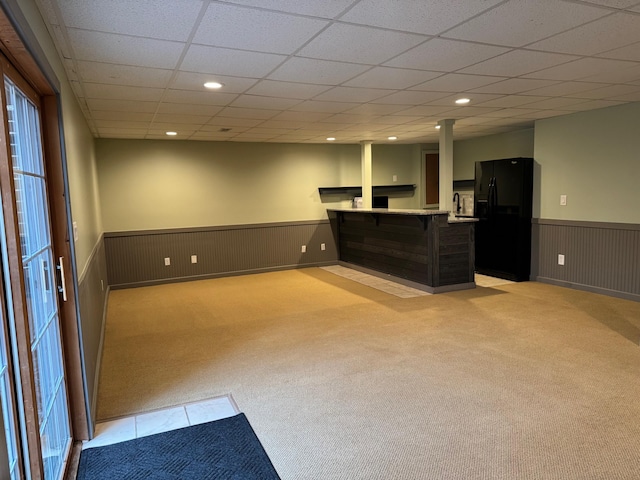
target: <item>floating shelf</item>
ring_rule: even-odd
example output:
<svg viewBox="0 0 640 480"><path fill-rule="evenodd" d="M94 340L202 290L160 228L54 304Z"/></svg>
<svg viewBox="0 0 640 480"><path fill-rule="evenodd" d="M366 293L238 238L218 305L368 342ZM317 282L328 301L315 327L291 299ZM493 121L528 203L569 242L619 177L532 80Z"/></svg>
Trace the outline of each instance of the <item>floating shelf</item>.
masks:
<svg viewBox="0 0 640 480"><path fill-rule="evenodd" d="M453 188L456 189L473 189L475 185L475 181L474 179L470 179L468 180L454 180L453 183Z"/></svg>
<svg viewBox="0 0 640 480"><path fill-rule="evenodd" d="M320 195L337 195L362 196L362 187L358 186L347 186L345 187L320 187L318 188ZM377 195L401 192L412 192L416 189L416 184L408 184L404 185L391 185L373 186L372 189L373 195Z"/></svg>

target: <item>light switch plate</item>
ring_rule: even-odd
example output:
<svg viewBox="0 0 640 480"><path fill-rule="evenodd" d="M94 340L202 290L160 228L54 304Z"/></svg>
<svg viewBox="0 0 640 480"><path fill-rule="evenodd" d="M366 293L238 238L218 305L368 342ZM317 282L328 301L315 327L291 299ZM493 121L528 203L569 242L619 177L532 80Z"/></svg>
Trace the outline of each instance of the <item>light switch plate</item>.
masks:
<svg viewBox="0 0 640 480"><path fill-rule="evenodd" d="M73 235L74 241L78 241L78 229L77 222L74 221L72 224L73 228Z"/></svg>
<svg viewBox="0 0 640 480"><path fill-rule="evenodd" d="M563 254L558 254L558 265L562 265L561 266L565 265L565 255Z"/></svg>
<svg viewBox="0 0 640 480"><path fill-rule="evenodd" d="M560 205L562 206L566 206L567 204L567 195L561 195L560 198Z"/></svg>

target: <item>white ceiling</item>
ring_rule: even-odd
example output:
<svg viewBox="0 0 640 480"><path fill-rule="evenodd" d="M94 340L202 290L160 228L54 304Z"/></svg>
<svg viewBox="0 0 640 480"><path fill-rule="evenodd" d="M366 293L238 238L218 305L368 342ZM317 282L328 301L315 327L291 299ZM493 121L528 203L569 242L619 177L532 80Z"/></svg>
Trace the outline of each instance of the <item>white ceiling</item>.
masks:
<svg viewBox="0 0 640 480"><path fill-rule="evenodd" d="M369 139L382 144L393 134L401 143L437 142L436 121L455 118L454 137L460 139L529 127L537 119L640 101L640 0L134 0L37 0L63 61L75 93L94 135L107 138L167 138L165 131L176 131L178 139L318 143L330 136L345 144ZM205 90L203 83L214 80L225 84L220 91ZM472 103L460 108L453 101L468 96Z"/></svg>

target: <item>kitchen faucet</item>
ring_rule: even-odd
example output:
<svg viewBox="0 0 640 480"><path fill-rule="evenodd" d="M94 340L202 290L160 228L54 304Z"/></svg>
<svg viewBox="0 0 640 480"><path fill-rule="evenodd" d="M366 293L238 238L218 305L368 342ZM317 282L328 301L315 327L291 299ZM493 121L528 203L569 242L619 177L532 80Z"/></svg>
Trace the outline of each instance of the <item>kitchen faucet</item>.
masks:
<svg viewBox="0 0 640 480"><path fill-rule="evenodd" d="M460 213L460 197L458 192L455 192L453 196L453 201L456 205L456 213Z"/></svg>

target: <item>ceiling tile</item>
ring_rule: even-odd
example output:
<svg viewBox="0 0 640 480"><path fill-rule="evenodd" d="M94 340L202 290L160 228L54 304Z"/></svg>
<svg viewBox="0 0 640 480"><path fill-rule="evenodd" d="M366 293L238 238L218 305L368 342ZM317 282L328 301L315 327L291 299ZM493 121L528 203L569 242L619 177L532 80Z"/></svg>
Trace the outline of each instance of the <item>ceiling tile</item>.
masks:
<svg viewBox="0 0 640 480"><path fill-rule="evenodd" d="M151 122L149 121L133 121L113 120L109 120L95 119L94 124L99 128L116 128L127 129L131 128L136 129L146 129L150 126Z"/></svg>
<svg viewBox="0 0 640 480"><path fill-rule="evenodd" d="M640 62L640 42L623 47L603 52L598 55L599 57Z"/></svg>
<svg viewBox="0 0 640 480"><path fill-rule="evenodd" d="M176 131L180 136L185 135L189 135L199 130L200 124L183 124L177 125L172 122L153 122L149 129L149 134L155 134L153 133L164 134L168 131Z"/></svg>
<svg viewBox="0 0 640 480"><path fill-rule="evenodd" d="M566 110L577 111L583 111L604 108L619 105L626 102L622 101L598 100L592 100L564 107Z"/></svg>
<svg viewBox="0 0 640 480"><path fill-rule="evenodd" d="M382 0L361 0L340 19L352 23L377 26L390 29L401 30L431 35L436 35L480 13L497 4L503 0L425 0L400 3L396 1Z"/></svg>
<svg viewBox="0 0 640 480"><path fill-rule="evenodd" d="M502 77L462 74L453 73L444 75L411 88L411 90L437 91L442 92L462 92L503 80Z"/></svg>
<svg viewBox="0 0 640 480"><path fill-rule="evenodd" d="M161 122L167 123L184 124L203 124L210 120L213 114L207 115L199 115L177 114L173 114L157 113L153 118L154 123Z"/></svg>
<svg viewBox="0 0 640 480"><path fill-rule="evenodd" d="M424 106L416 106L408 108L399 112L393 115L414 116L427 116L438 115L452 110L456 107L436 106L422 105Z"/></svg>
<svg viewBox="0 0 640 480"><path fill-rule="evenodd" d="M230 3L257 7L265 9L283 11L305 15L316 16L326 18L333 18L343 12L347 7L353 3L353 0L327 0L302 2L299 0L226 0Z"/></svg>
<svg viewBox="0 0 640 480"><path fill-rule="evenodd" d="M433 72L417 70L383 67L375 67L345 83L344 86L371 88L378 88L397 89L399 90L419 84L442 75L442 72Z"/></svg>
<svg viewBox="0 0 640 480"><path fill-rule="evenodd" d="M419 120L423 117L417 116L395 115L394 116L386 115L382 115L370 119L369 122L373 124L379 124L399 126L410 122L414 122Z"/></svg>
<svg viewBox="0 0 640 480"><path fill-rule="evenodd" d="M595 58L584 58L568 63L535 72L524 76L530 78L557 80L576 80L581 79L604 72L611 73L629 68L634 64L624 61Z"/></svg>
<svg viewBox="0 0 640 480"><path fill-rule="evenodd" d="M264 53L252 52L198 45L191 45L180 67L181 70L203 73L256 78L261 78L266 75L287 58L287 56Z"/></svg>
<svg viewBox="0 0 640 480"><path fill-rule="evenodd" d="M559 110L564 109L569 106L584 102L582 99L570 98L559 98L552 98L534 102L536 103L529 104L529 106L537 109L546 110Z"/></svg>
<svg viewBox="0 0 640 480"><path fill-rule="evenodd" d="M173 103L177 103L199 105L212 105L225 106L238 97L238 95L234 94L219 92L209 92L207 91L201 92L182 90L168 89L163 96L163 102Z"/></svg>
<svg viewBox="0 0 640 480"><path fill-rule="evenodd" d="M439 71L454 71L466 67L509 51L509 48L499 47L438 38L434 38L404 53L385 63L389 66L410 68Z"/></svg>
<svg viewBox="0 0 640 480"><path fill-rule="evenodd" d="M283 98L242 94L229 105L234 107L247 108L273 109L280 110L287 109L295 105L301 101L297 99Z"/></svg>
<svg viewBox="0 0 640 480"><path fill-rule="evenodd" d="M324 85L317 85L309 84L267 80L262 80L257 84L245 93L252 95L272 96L284 98L291 98L305 100L310 99L332 87Z"/></svg>
<svg viewBox="0 0 640 480"><path fill-rule="evenodd" d="M538 88L540 88L555 84L558 82L551 80L544 80L520 78L512 78L474 89L472 92L485 93L492 93L506 95L521 93Z"/></svg>
<svg viewBox="0 0 640 480"><path fill-rule="evenodd" d="M132 86L114 85L109 85L93 83L84 83L84 90L86 98L103 99L129 100L148 101L159 101L164 91L163 89L155 88L149 88Z"/></svg>
<svg viewBox="0 0 640 480"><path fill-rule="evenodd" d="M522 117L524 118L535 119L548 118L552 117L566 115L574 112L567 110L536 110L532 109L530 113L523 114Z"/></svg>
<svg viewBox="0 0 640 480"><path fill-rule="evenodd" d="M220 112L219 116L222 117L236 118L247 119L267 119L271 118L277 114L278 112L271 110L251 108L226 107Z"/></svg>
<svg viewBox="0 0 640 480"><path fill-rule="evenodd" d="M638 4L638 0L584 0L590 3L620 9L624 9L634 5Z"/></svg>
<svg viewBox="0 0 640 480"><path fill-rule="evenodd" d="M210 3L205 15L194 38L194 43L223 47L272 53L292 54L330 23L328 21L267 11L219 3Z"/></svg>
<svg viewBox="0 0 640 480"><path fill-rule="evenodd" d="M58 2L66 26L86 30L94 30L109 33L114 33L169 40L186 41L190 35L203 4L202 0L173 0L169 2L163 2L160 9L156 0L66 0Z"/></svg>
<svg viewBox="0 0 640 480"><path fill-rule="evenodd" d="M274 120L289 121L308 122L312 122L321 121L331 116L333 114L325 111L324 113L318 112L312 112L294 111L288 110L290 111L285 111L273 117Z"/></svg>
<svg viewBox="0 0 640 480"><path fill-rule="evenodd" d="M457 107L454 105L447 113L448 118L461 118L473 116L479 116L499 110L499 108L485 107L477 107L471 106Z"/></svg>
<svg viewBox="0 0 640 480"><path fill-rule="evenodd" d="M100 136L104 138L140 138L146 134L148 130L147 128L138 129L136 128L119 128L101 127L99 131Z"/></svg>
<svg viewBox="0 0 640 480"><path fill-rule="evenodd" d="M458 71L461 73L466 73L515 77L565 63L571 61L576 60L580 57L567 55L523 50L514 50L509 52Z"/></svg>
<svg viewBox="0 0 640 480"><path fill-rule="evenodd" d="M150 112L128 112L106 111L92 111L92 117L97 120L107 120L130 121L136 121L149 122L154 118L154 114Z"/></svg>
<svg viewBox="0 0 640 480"><path fill-rule="evenodd" d="M368 122L371 117L367 115L359 115L344 113L340 113L328 117L319 123L333 123L356 124L363 124Z"/></svg>
<svg viewBox="0 0 640 480"><path fill-rule="evenodd" d="M406 104L404 105L382 104L378 103L365 103L367 104L362 104L348 110L347 109L347 113L370 115L386 115L390 114L406 109ZM410 106L413 103L409 103Z"/></svg>
<svg viewBox="0 0 640 480"><path fill-rule="evenodd" d="M338 61L375 65L382 63L426 40L423 36L360 26L341 24L333 24L310 42L297 53L299 56Z"/></svg>
<svg viewBox="0 0 640 480"><path fill-rule="evenodd" d="M171 77L172 71L167 69L159 69L122 65L118 65L103 63L80 61L77 63L79 75L84 82L112 84L161 88L166 88Z"/></svg>
<svg viewBox="0 0 640 480"><path fill-rule="evenodd" d="M531 109L519 108L506 108L498 110L492 112L484 113L484 117L475 117L484 121L487 121L487 118L493 119L498 118L514 117L520 115L524 115L532 110Z"/></svg>
<svg viewBox="0 0 640 480"><path fill-rule="evenodd" d="M437 92L419 91L400 91L380 98L375 100L375 104L404 105L421 105L450 95L446 92Z"/></svg>
<svg viewBox="0 0 640 480"><path fill-rule="evenodd" d="M176 42L104 33L73 29L69 29L68 33L73 45L75 57L80 60L156 68L174 69L186 44Z"/></svg>
<svg viewBox="0 0 640 480"><path fill-rule="evenodd" d="M621 62L616 65L611 65L611 68L606 68L597 74L583 78L585 81L607 83L627 83L636 84L640 83L640 65L627 62Z"/></svg>
<svg viewBox="0 0 640 480"><path fill-rule="evenodd" d="M89 108L93 111L97 110L104 111L140 112L155 113L159 102L132 101L130 100L97 99L87 99L86 101Z"/></svg>
<svg viewBox="0 0 640 480"><path fill-rule="evenodd" d="M229 93L243 93L252 86L257 83L257 79L232 76L219 75L203 73L198 73L179 71L172 82L171 87L175 89L201 91L205 91L204 82L215 81L223 84L222 92Z"/></svg>
<svg viewBox="0 0 640 480"><path fill-rule="evenodd" d="M573 94L572 97L586 99L602 99L611 98L634 93L640 90L640 87L629 85L609 85L607 86L598 88Z"/></svg>
<svg viewBox="0 0 640 480"><path fill-rule="evenodd" d="M483 42L493 44L516 47L524 46L533 42L564 31L603 16L610 14L608 10L576 3L563 2L556 0L511 0L447 32L445 37Z"/></svg>
<svg viewBox="0 0 640 480"><path fill-rule="evenodd" d="M239 127L245 127L250 128L263 123L264 119L236 118L223 116L223 112L221 114L211 119L207 124L202 126L202 130L209 130L216 131L220 129L220 127L233 127L233 129L237 129Z"/></svg>
<svg viewBox="0 0 640 480"><path fill-rule="evenodd" d="M538 101L548 99L548 97L537 96L531 95L510 95L506 96L503 96L499 98L479 103L482 106L496 107L503 108L510 108L528 104Z"/></svg>
<svg viewBox="0 0 640 480"><path fill-rule="evenodd" d="M601 86L601 84L596 83L582 82L567 81L533 90L527 92L528 95L557 96L569 95L574 93L587 91Z"/></svg>
<svg viewBox="0 0 640 480"><path fill-rule="evenodd" d="M316 112L339 113L358 105L358 103L348 102L340 102L320 101L313 100L309 101L305 101L290 108L292 111L311 112Z"/></svg>
<svg viewBox="0 0 640 480"><path fill-rule="evenodd" d="M640 16L629 13L617 13L566 32L562 33L530 45L531 48L547 51L562 52L583 55L592 55L629 45L640 41Z"/></svg>
<svg viewBox="0 0 640 480"><path fill-rule="evenodd" d="M391 93L391 90L364 88L342 87L335 87L328 91L321 94L316 97L316 100L326 101L345 102L349 101L358 102L366 102L371 101Z"/></svg>
<svg viewBox="0 0 640 480"><path fill-rule="evenodd" d="M175 114L180 115L184 114L201 115L214 115L221 111L223 107L208 105L200 105L176 103L171 103L161 102L156 111L161 114Z"/></svg>
<svg viewBox="0 0 640 480"><path fill-rule="evenodd" d="M365 66L346 63L296 57L292 57L270 74L268 78L274 80L293 81L317 84L338 85L366 71L369 67Z"/></svg>

